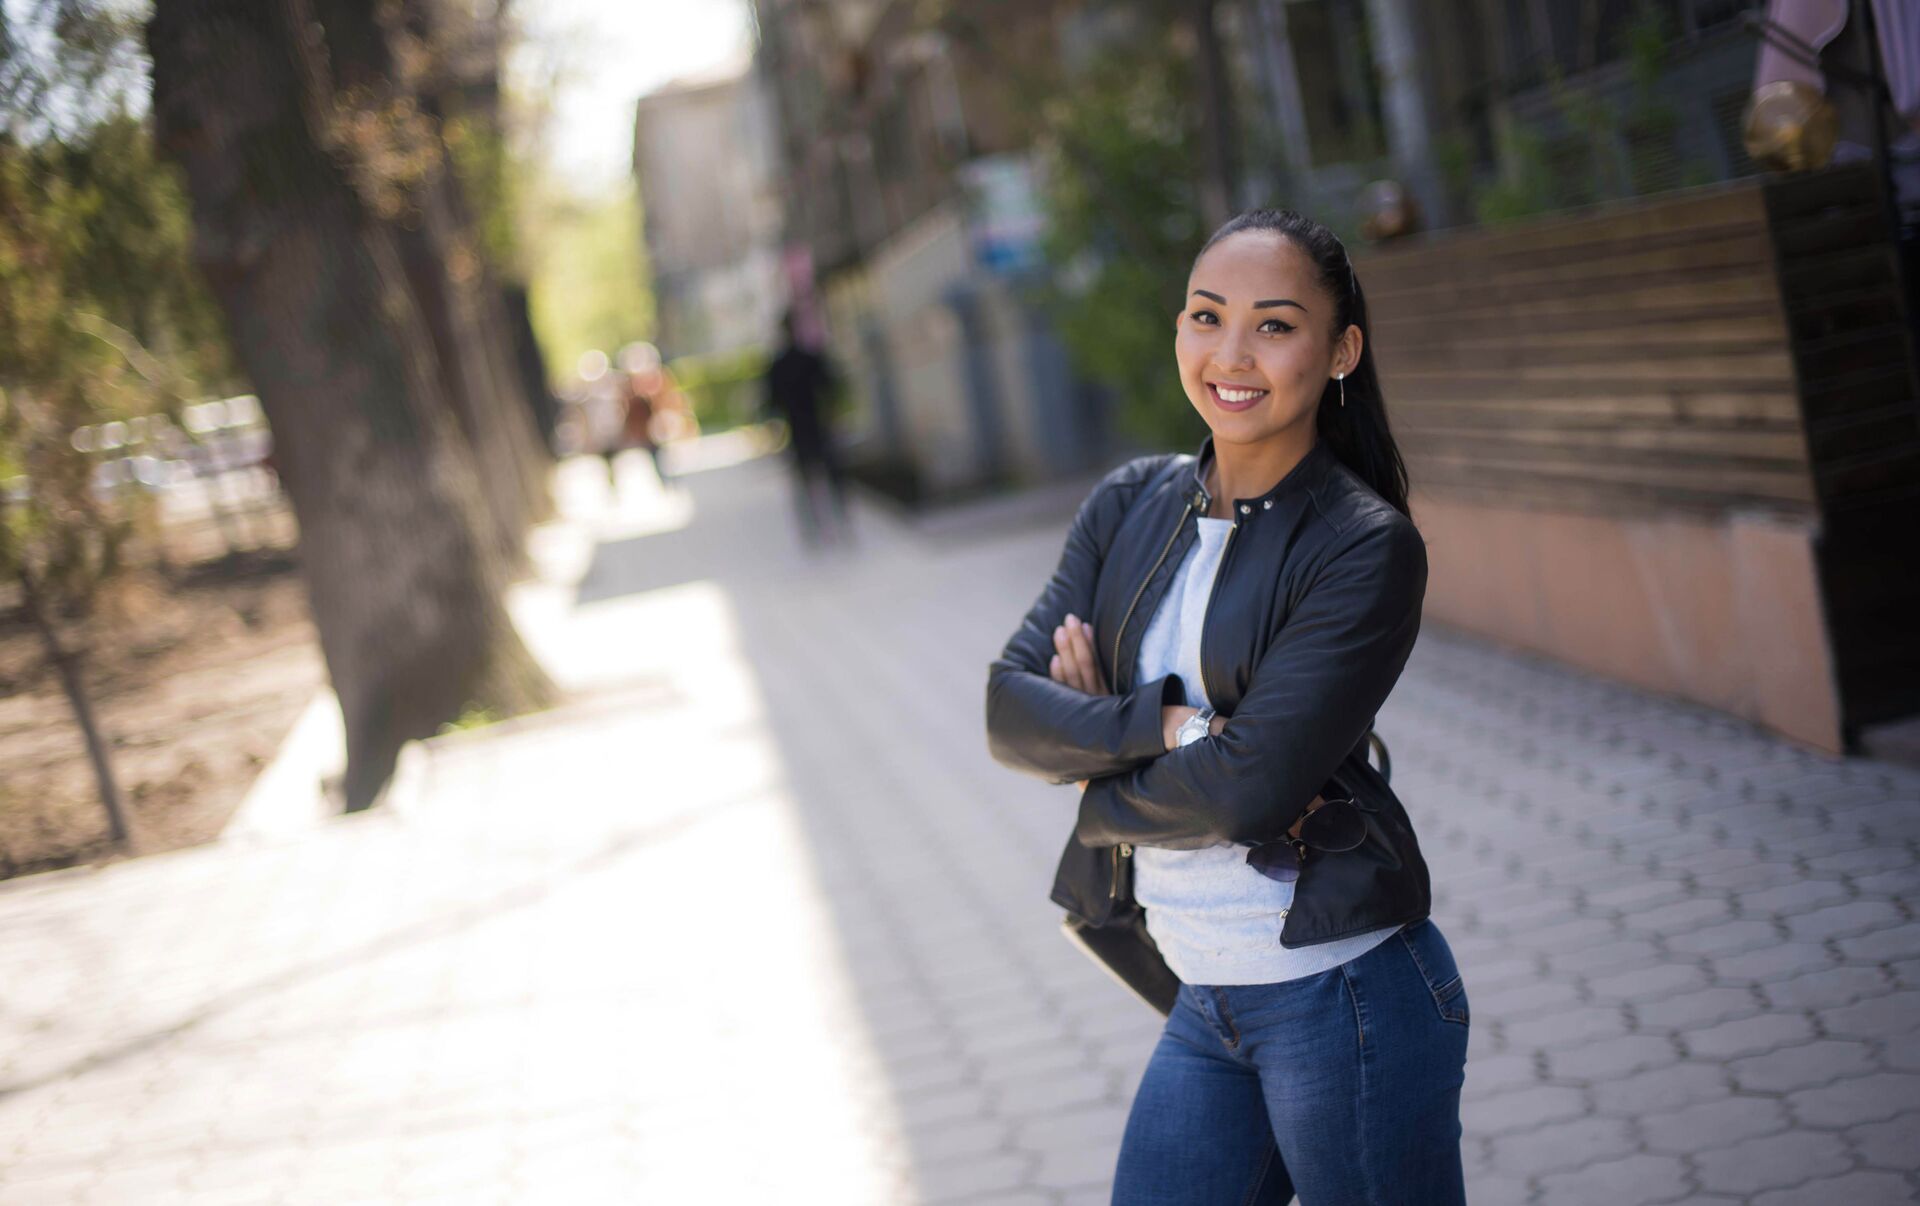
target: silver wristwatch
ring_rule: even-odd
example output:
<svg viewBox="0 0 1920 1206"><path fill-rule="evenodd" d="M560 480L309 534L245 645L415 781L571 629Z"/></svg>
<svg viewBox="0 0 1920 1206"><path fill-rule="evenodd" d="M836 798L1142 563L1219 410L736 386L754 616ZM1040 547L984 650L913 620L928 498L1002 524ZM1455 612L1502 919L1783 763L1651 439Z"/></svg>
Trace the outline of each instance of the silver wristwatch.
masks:
<svg viewBox="0 0 1920 1206"><path fill-rule="evenodd" d="M1184 746L1210 734L1210 722L1216 713L1212 706L1203 706L1196 713L1181 724L1176 731L1176 745Z"/></svg>

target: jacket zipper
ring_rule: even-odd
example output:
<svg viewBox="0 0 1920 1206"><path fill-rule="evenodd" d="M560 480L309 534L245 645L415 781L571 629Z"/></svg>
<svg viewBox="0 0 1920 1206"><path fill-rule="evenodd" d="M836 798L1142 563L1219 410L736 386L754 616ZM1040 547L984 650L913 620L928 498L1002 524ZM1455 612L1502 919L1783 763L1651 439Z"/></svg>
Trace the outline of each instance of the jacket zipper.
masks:
<svg viewBox="0 0 1920 1206"><path fill-rule="evenodd" d="M1183 506L1182 512L1154 563L1132 597L1116 633L1112 660L1116 681L1120 673L1120 649L1125 630L1146 586L1157 572L1177 538L1193 508L1193 500L1190 495ZM1132 855L1132 844L1123 842L1111 848L1112 870L1109 895L1109 900L1117 900L1123 860Z"/></svg>
<svg viewBox="0 0 1920 1206"><path fill-rule="evenodd" d="M1181 514L1155 562L1135 592L1123 617L1115 636L1113 660L1116 682L1121 674L1120 649L1125 630L1138 601L1146 586L1158 570L1184 526L1185 521L1194 504L1189 497L1184 506Z"/></svg>

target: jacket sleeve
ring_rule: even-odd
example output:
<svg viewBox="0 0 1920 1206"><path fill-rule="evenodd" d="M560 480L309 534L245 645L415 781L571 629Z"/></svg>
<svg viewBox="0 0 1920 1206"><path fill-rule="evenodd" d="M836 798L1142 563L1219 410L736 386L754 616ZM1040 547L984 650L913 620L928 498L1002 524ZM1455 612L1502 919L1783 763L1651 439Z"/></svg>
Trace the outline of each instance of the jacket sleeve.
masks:
<svg viewBox="0 0 1920 1206"><path fill-rule="evenodd" d="M1311 583L1263 655L1246 693L1220 733L1172 750L1142 768L1094 778L1082 795L1075 834L1088 847L1126 842L1178 849L1269 841L1282 834L1301 816L1343 758L1359 743L1403 670L1417 636L1427 575L1425 544L1412 523L1395 513L1394 521L1369 528L1334 556Z"/></svg>
<svg viewBox="0 0 1920 1206"><path fill-rule="evenodd" d="M1050 678L1054 630L1069 612L1086 620L1092 614L1095 584L1107 548L1130 502L1165 457L1137 457L1107 475L1081 505L1071 525L1056 570L997 659L990 664L986 695L986 724L989 752L1002 765L1059 784L1129 769L1166 752L1160 715L1163 704L1185 703L1184 685L1172 673L1139 685L1127 695L1090 695ZM1114 668L1102 662L1102 672L1111 684Z"/></svg>

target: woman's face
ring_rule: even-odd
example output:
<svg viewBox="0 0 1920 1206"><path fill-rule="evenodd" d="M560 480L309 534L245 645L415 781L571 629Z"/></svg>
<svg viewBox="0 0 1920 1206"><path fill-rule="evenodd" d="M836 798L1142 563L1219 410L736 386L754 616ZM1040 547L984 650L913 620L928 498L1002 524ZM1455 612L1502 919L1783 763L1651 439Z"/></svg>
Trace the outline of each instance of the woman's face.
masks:
<svg viewBox="0 0 1920 1206"><path fill-rule="evenodd" d="M1184 307L1176 319L1175 351L1183 388L1219 442L1255 443L1304 425L1311 433L1315 409L1335 372L1350 373L1360 357L1362 332L1350 324L1337 342L1332 338L1334 299L1318 284L1311 259L1290 240L1269 231L1243 231L1219 241L1195 263Z"/></svg>

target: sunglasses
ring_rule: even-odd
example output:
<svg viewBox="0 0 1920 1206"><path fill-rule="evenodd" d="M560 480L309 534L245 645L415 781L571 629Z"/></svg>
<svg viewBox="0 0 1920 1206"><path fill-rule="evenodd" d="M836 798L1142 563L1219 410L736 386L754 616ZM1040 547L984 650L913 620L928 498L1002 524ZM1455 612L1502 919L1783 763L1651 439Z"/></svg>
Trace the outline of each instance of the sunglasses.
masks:
<svg viewBox="0 0 1920 1206"><path fill-rule="evenodd" d="M1266 876L1279 882L1293 882L1298 878L1311 850L1327 853L1347 852L1360 846L1366 838L1366 824L1362 811L1372 811L1351 798L1329 798L1319 807L1307 813L1301 824L1298 838L1291 835L1251 846L1245 861Z"/></svg>

